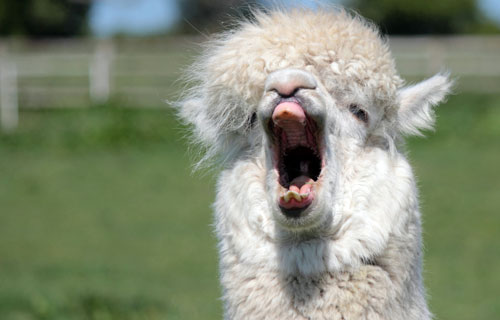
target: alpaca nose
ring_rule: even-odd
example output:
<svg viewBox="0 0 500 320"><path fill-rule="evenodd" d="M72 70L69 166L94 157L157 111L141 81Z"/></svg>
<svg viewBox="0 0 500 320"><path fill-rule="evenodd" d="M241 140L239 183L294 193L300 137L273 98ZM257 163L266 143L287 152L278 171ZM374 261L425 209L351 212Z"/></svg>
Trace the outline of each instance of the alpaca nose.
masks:
<svg viewBox="0 0 500 320"><path fill-rule="evenodd" d="M299 89L315 89L317 85L315 79L312 74L302 70L296 69L285 69L273 72L267 77L265 85L265 91L275 91L282 96L286 97L291 96Z"/></svg>

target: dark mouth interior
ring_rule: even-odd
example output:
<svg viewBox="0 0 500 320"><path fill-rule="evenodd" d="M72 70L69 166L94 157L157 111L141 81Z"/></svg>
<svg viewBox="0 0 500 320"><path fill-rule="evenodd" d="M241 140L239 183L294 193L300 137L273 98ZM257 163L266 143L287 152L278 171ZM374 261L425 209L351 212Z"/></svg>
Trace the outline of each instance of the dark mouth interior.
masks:
<svg viewBox="0 0 500 320"><path fill-rule="evenodd" d="M288 189L292 181L296 178L302 176L306 176L315 181L318 179L322 169L322 160L318 141L319 133L315 122L311 118L307 117L307 123L301 130L302 139L288 139L290 133L297 135L297 132L292 133L286 132L281 128L277 126L271 120L269 123L269 131L272 136L272 142L274 146L274 157L275 165L279 173L279 184Z"/></svg>
<svg viewBox="0 0 500 320"><path fill-rule="evenodd" d="M286 149L284 153L280 152L278 166L280 177L280 184L284 187L289 188L291 181L300 176L306 176L316 181L320 175L321 169L321 160L316 150L307 146L299 146Z"/></svg>

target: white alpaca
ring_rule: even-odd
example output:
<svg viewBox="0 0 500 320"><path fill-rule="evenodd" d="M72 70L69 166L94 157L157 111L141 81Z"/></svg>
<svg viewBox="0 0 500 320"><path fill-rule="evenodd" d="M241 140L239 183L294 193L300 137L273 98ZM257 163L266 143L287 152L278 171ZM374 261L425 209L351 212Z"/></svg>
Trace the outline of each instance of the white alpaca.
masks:
<svg viewBox="0 0 500 320"><path fill-rule="evenodd" d="M437 75L416 85L403 88L387 45L374 26L341 10L315 12L304 10L285 12L258 13L254 22L246 22L209 43L205 53L193 67L190 76L196 83L179 106L180 116L192 125L196 136L207 149L207 159L222 156L223 169L218 180L215 207L215 226L219 242L220 270L226 319L399 319L430 319L421 276L421 234L417 192L412 171L405 157L398 149L402 137L433 127L433 107L443 99L451 87L446 75Z"/></svg>

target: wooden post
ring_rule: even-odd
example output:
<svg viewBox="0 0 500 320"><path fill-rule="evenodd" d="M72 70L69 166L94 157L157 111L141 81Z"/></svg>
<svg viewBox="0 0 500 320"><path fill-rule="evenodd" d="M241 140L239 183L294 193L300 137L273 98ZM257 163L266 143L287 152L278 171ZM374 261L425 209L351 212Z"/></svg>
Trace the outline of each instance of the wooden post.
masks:
<svg viewBox="0 0 500 320"><path fill-rule="evenodd" d="M10 132L17 128L19 116L18 111L17 77L17 70L14 62L9 61L5 47L1 47L0 50L0 117L2 130L5 132Z"/></svg>
<svg viewBox="0 0 500 320"><path fill-rule="evenodd" d="M113 54L113 49L111 41L105 40L98 42L94 55L90 63L89 70L89 90L90 98L93 103L104 103L108 101L111 89L111 66Z"/></svg>

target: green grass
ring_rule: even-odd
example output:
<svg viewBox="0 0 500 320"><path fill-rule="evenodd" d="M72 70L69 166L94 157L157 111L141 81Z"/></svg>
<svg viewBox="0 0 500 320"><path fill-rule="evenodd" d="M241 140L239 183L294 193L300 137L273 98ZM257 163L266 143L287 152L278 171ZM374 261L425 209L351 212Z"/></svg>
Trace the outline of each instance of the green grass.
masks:
<svg viewBox="0 0 500 320"><path fill-rule="evenodd" d="M186 151L182 128L168 110L134 110L103 107L83 110L26 111L21 114L19 130L14 134L0 136L0 319L221 319L215 241L212 231L210 203L214 196L214 177L206 174L190 174L190 157ZM408 144L409 154L419 180L424 220L425 258L425 276L432 310L438 319L495 319L500 315L498 292L500 285L500 214L500 96L458 95L438 110L437 130L425 139L411 139Z"/></svg>
<svg viewBox="0 0 500 320"><path fill-rule="evenodd" d="M430 297L430 305L437 319L497 319L500 315L499 289L500 285L500 205L500 96L459 95L451 98L447 104L439 109L436 133L428 135L429 139L412 139L409 146L411 151L410 156L420 183L422 209L424 218L425 262L425 277Z"/></svg>
<svg viewBox="0 0 500 320"><path fill-rule="evenodd" d="M221 312L217 276L215 241L210 227L211 211L208 205L213 196L213 182L210 178L191 175L189 161L181 137L181 128L169 113L162 111L141 111L100 108L91 110L31 112L21 113L21 129L14 136L2 136L0 158L0 319L203 319L218 318Z"/></svg>

